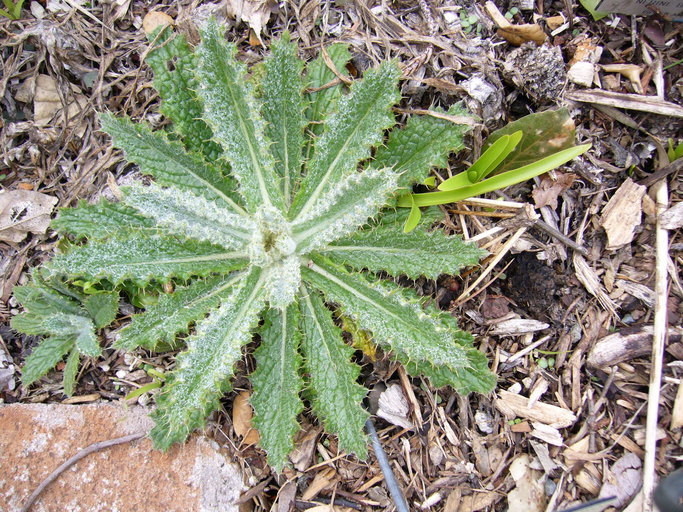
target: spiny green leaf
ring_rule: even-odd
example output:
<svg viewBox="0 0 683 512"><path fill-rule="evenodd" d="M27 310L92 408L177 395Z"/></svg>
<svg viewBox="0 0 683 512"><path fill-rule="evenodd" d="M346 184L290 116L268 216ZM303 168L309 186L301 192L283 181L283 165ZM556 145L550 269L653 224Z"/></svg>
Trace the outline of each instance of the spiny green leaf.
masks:
<svg viewBox="0 0 683 512"><path fill-rule="evenodd" d="M173 122L172 129L181 136L184 144L191 152L202 154L210 162L214 162L223 154L220 146L211 140L213 133L211 129L202 118L203 106L196 92L199 86L195 76L196 59L183 34L173 34L169 27L164 27L159 31L155 31L152 37L152 46L145 60L154 71L154 86L162 99L160 111Z"/></svg>
<svg viewBox="0 0 683 512"><path fill-rule="evenodd" d="M116 347L132 350L139 347L155 350L160 342L172 345L177 335L189 332L188 326L193 322L205 316L207 312L215 308L232 292L232 287L243 277L239 275L218 276L196 281L187 286L179 287L171 294L163 294L156 305L148 307L144 313L133 316L131 323L119 332L119 336L115 344Z"/></svg>
<svg viewBox="0 0 683 512"><path fill-rule="evenodd" d="M320 198L335 188L349 174L356 172L356 166L359 161L370 156L370 148L381 143L384 130L394 125L394 117L389 108L400 99L396 91L396 86L400 72L394 62L385 62L375 71L368 71L363 80L354 83L349 94L340 99L337 112L331 116L325 126L325 131L315 142L315 153L293 203L291 214L292 218L308 215L310 210L317 204Z"/></svg>
<svg viewBox="0 0 683 512"><path fill-rule="evenodd" d="M246 273L231 295L213 312L205 319L198 322L195 334L188 338L186 351L177 356L177 367L168 378L157 401L157 409L151 414L156 423L150 434L155 446L161 449L168 449L172 443L184 441L192 431L204 425L206 416L218 407L221 395L228 389L235 362L241 357L241 346L251 340L251 333L258 323L259 314L263 307L261 270L256 267Z"/></svg>
<svg viewBox="0 0 683 512"><path fill-rule="evenodd" d="M84 201L79 202L77 207L60 209L59 216L52 221L51 227L62 234L71 234L77 239L87 238L92 239L104 238L117 232L128 229L149 228L153 226L153 221L144 217L133 209L120 203L115 203L102 199L99 203L89 204Z"/></svg>
<svg viewBox="0 0 683 512"><path fill-rule="evenodd" d="M18 286L14 288L14 296L23 306L27 310L34 314L41 315L47 315L59 313L81 314L83 311L78 301L71 297L65 295L47 285L34 282L30 284L22 286Z"/></svg>
<svg viewBox="0 0 683 512"><path fill-rule="evenodd" d="M307 88L313 91L307 92L308 107L306 111L306 116L309 123L308 129L314 137L322 133L326 119L333 111L342 93L343 84L340 83L332 86L324 87L337 78L326 62L322 54L306 66L306 74ZM345 73L345 68L351 57L347 45L338 43L326 48L327 54L339 73Z"/></svg>
<svg viewBox="0 0 683 512"><path fill-rule="evenodd" d="M475 265L485 253L472 244L466 244L457 236L446 236L440 229L430 232L419 230L407 234L402 231L399 224L392 224L356 232L342 240L338 240L318 250L338 264L349 265L358 270L367 269L373 272L385 271L394 276L406 275L411 278L416 278L422 275L434 279L444 273L457 274L461 268L470 265Z"/></svg>
<svg viewBox="0 0 683 512"><path fill-rule="evenodd" d="M304 334L302 345L305 365L310 375L313 398L313 409L317 416L321 418L327 430L338 434L340 449L354 453L363 460L367 455L367 439L363 432L363 427L368 415L360 405L368 391L356 382L361 369L349 360L354 350L343 342L340 329L335 326L330 313L317 292L306 290L301 300L302 325Z"/></svg>
<svg viewBox="0 0 683 512"><path fill-rule="evenodd" d="M116 284L128 279L143 283L153 279L167 280L173 277L205 276L214 273L225 273L243 267L246 263L246 254L237 252L226 252L223 248L203 242L189 240L181 241L173 237L132 231L103 241L94 241L85 246L75 248L66 254L59 255L50 262L48 269L54 273L81 275L93 279L108 279Z"/></svg>
<svg viewBox="0 0 683 512"><path fill-rule="evenodd" d="M284 309L269 309L264 316L264 323L261 333L261 344L254 354L256 361L256 370L250 375L254 391L251 400L255 413L253 422L260 434L260 445L268 455L268 462L279 473L287 461L287 456L294 448L293 438L299 429L297 418L303 407L299 394L303 387L303 380L299 375L302 360L297 350L301 341L299 306L295 303Z"/></svg>
<svg viewBox="0 0 683 512"><path fill-rule="evenodd" d="M443 168L447 166L449 153L463 148L463 135L472 128L468 125L460 125L440 118L429 116L412 116L403 128L392 130L386 146L380 146L374 160L371 164L375 168L391 167L402 175L399 181L399 187L408 187L415 183L420 183L427 177L433 168ZM454 105L447 111L448 115L458 116L467 115L467 111L459 105Z"/></svg>
<svg viewBox="0 0 683 512"><path fill-rule="evenodd" d="M113 292L101 292L87 297L83 303L83 306L93 320L95 328L100 329L112 323L116 317L118 310L119 293Z"/></svg>
<svg viewBox="0 0 683 512"><path fill-rule="evenodd" d="M362 173L353 173L343 180L335 189L320 197L313 208L301 216L293 224L294 238L301 253L305 253L350 233L362 226L386 204L388 195L395 191L398 175L389 169L381 170L370 169Z"/></svg>
<svg viewBox="0 0 683 512"><path fill-rule="evenodd" d="M216 203L202 197L174 187L162 188L154 184L146 186L137 184L126 188L124 202L137 210L143 215L156 221L157 226L164 227L170 233L220 245L227 249L240 249L251 237L251 232L256 228L251 220L238 214L216 208Z"/></svg>
<svg viewBox="0 0 683 512"><path fill-rule="evenodd" d="M313 256L308 266L302 269L302 277L325 294L326 298L339 304L343 312L355 319L362 328L372 332L377 343L406 355L410 360L429 362L436 366L445 366L451 369L464 372L477 370L472 368L468 355L468 349L455 342L453 337L458 333L445 328L442 322L430 317L419 302L407 302L403 293L390 290L388 285L372 285L361 278L348 272L319 256Z"/></svg>
<svg viewBox="0 0 683 512"><path fill-rule="evenodd" d="M233 212L243 213L243 209L234 201L231 183L223 177L219 170L207 163L200 157L186 152L181 144L170 140L161 132L152 132L148 126L142 123L133 123L127 118L117 118L108 114L100 115L103 130L112 136L115 145L124 150L127 159L139 165L142 173L152 175L160 185L172 185L190 190L211 200L215 200Z"/></svg>
<svg viewBox="0 0 683 512"><path fill-rule="evenodd" d="M284 202L277 175L274 170L274 161L269 149L269 144L264 135L265 127L253 95L245 79L245 67L233 59L237 48L224 40L215 21L211 19L202 34L203 40L197 50L198 65L197 74L202 84L198 92L204 103L204 118L214 130L214 139L220 143L224 150L223 156L231 165L232 173L237 179L240 186L239 190L249 210L253 212L261 205L272 205L283 210Z"/></svg>
<svg viewBox="0 0 683 512"><path fill-rule="evenodd" d="M275 159L275 170L280 175L285 201L288 207L291 200L293 187L300 177L302 161L303 131L305 126L302 77L303 63L297 57L296 45L289 42L289 36L285 35L282 40L273 43L271 49L272 53L265 63L266 74L262 84L264 93L263 102L263 115L266 122L266 135L273 143L270 149Z"/></svg>
<svg viewBox="0 0 683 512"><path fill-rule="evenodd" d="M34 348L31 353L26 359L22 371L22 384L27 387L52 370L74 346L74 340L72 336L54 336L42 340L39 345ZM13 323L13 328L18 329Z"/></svg>
<svg viewBox="0 0 683 512"><path fill-rule="evenodd" d="M64 395L71 396L74 394L76 379L78 372L80 357L80 351L74 347L70 353L63 371L63 379Z"/></svg>

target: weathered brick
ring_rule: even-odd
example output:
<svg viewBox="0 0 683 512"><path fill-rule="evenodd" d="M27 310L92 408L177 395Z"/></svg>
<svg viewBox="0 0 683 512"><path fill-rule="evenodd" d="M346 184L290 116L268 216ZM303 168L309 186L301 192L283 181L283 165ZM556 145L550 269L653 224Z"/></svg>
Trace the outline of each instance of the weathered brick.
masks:
<svg viewBox="0 0 683 512"><path fill-rule="evenodd" d="M190 512L237 511L238 507L233 504L243 489L242 478L238 468L214 448L215 444L201 436L193 436L186 444L175 446L166 453L153 450L149 439L145 438L109 448L89 455L61 474L42 494L32 508L32 512ZM32 491L57 467L82 449L94 443L148 430L152 423L147 417L148 410L138 407L126 407L116 404L103 403L94 405L18 404L0 406L0 511L18 511Z"/></svg>

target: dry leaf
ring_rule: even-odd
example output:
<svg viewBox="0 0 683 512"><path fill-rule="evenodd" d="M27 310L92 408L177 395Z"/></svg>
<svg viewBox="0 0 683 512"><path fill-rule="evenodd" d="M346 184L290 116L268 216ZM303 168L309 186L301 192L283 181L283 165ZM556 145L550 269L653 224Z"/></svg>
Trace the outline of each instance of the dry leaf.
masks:
<svg viewBox="0 0 683 512"><path fill-rule="evenodd" d="M497 32L499 36L503 37L509 43L516 46L519 46L527 42L533 41L540 46L546 41L547 36L541 27L536 24L525 24L521 25L512 25L499 28Z"/></svg>
<svg viewBox="0 0 683 512"><path fill-rule="evenodd" d="M614 496L618 499L614 506L620 508L627 504L640 488L642 484L642 463L639 457L632 453L627 453L613 464L607 475L605 475L604 482L598 497L603 498Z"/></svg>
<svg viewBox="0 0 683 512"><path fill-rule="evenodd" d="M63 114L62 116L63 105L57 89L57 85L54 79L48 75L40 74L36 79L34 99L34 122L36 126L41 127L52 126L53 119L57 118L57 124L62 126L63 122ZM71 88L73 92L68 98L70 100L66 108L67 119L71 119L79 114L87 106L87 99L75 85L71 84ZM77 136L82 137L86 128L86 123L82 122L75 132Z"/></svg>
<svg viewBox="0 0 683 512"><path fill-rule="evenodd" d="M228 0L226 6L227 14L235 18L238 22L242 21L246 22L256 35L262 45L261 34L262 30L269 20L271 15L277 9L277 3L271 0Z"/></svg>
<svg viewBox="0 0 683 512"><path fill-rule="evenodd" d="M553 210L557 209L559 195L571 187L576 178L576 174L555 172L555 177L545 174L539 186L532 191L532 195L535 203L536 208L540 208L544 206L550 206Z"/></svg>
<svg viewBox="0 0 683 512"><path fill-rule="evenodd" d="M608 239L607 250L613 250L631 243L635 234L635 228L641 223L642 209L642 198L646 191L646 186L636 184L633 180L627 178L604 207L600 221L600 225L605 229Z"/></svg>
<svg viewBox="0 0 683 512"><path fill-rule="evenodd" d="M165 13L158 11L151 11L144 16L142 24L144 33L149 36L155 30L159 27L164 26L173 26L174 22L172 17Z"/></svg>
<svg viewBox="0 0 683 512"><path fill-rule="evenodd" d="M386 390L379 395L377 415L378 416L395 425L408 429L414 428L412 423L408 418L410 411L409 405L401 386L397 383L393 383L388 386Z"/></svg>
<svg viewBox="0 0 683 512"><path fill-rule="evenodd" d="M510 466L509 472L515 481L516 487L508 493L508 512L540 512L545 510L545 497L544 486L540 479L542 475L541 472L531 469L531 456L524 454L515 459Z"/></svg>
<svg viewBox="0 0 683 512"><path fill-rule="evenodd" d="M253 414L253 410L249 402L250 394L247 390L238 394L233 403L232 417L233 425L236 434L242 437L244 445L253 445L259 441L259 434L253 427L252 422Z"/></svg>
<svg viewBox="0 0 683 512"><path fill-rule="evenodd" d="M50 223L50 216L58 200L56 197L32 191L19 189L0 193L0 240L15 243L22 242L29 232L41 234L45 233Z"/></svg>

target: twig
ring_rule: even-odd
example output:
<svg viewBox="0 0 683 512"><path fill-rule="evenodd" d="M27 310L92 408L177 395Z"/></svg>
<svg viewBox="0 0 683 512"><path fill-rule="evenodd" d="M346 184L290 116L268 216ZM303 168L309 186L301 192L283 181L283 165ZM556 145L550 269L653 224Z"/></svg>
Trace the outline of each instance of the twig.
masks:
<svg viewBox="0 0 683 512"><path fill-rule="evenodd" d="M148 432L141 432L105 441L94 443L85 448L70 458L56 469L34 490L20 510L20 512L28 512L33 504L48 485L58 478L60 474L77 462L90 454L113 446L130 442L141 438L145 436Z"/></svg>
<svg viewBox="0 0 683 512"><path fill-rule="evenodd" d="M560 241L569 247L583 255L587 255L588 253L587 249L578 244L558 230L551 226L541 219L539 218L533 226L541 230L552 237Z"/></svg>
<svg viewBox="0 0 683 512"><path fill-rule="evenodd" d="M660 397L664 347L667 334L667 306L668 288L667 284L668 242L668 231L661 226L659 219L656 225L656 274L655 295L656 293L653 343L646 425L645 454L643 472L643 485L642 489L643 505L643 511L648 512L653 511L653 494L655 483L655 473L658 409ZM658 186L656 193L658 219L660 214L668 207L668 189L666 180L662 180Z"/></svg>
<svg viewBox="0 0 683 512"><path fill-rule="evenodd" d="M367 419L365 426L370 438L381 470L385 478L385 481L398 512L410 512L406 500L399 487L386 455L383 449L371 418Z"/></svg>
<svg viewBox="0 0 683 512"><path fill-rule="evenodd" d="M448 121L455 124L474 126L479 124L476 118L468 116L456 115L452 115L441 112L423 109L405 109L396 107L391 109L395 112L403 114L416 115L427 115L436 118Z"/></svg>

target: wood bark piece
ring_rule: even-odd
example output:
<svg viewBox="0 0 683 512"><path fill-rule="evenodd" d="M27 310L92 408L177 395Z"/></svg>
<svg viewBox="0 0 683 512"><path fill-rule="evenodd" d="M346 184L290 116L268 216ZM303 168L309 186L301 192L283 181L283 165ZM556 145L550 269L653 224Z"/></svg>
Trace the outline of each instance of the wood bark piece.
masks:
<svg viewBox="0 0 683 512"><path fill-rule="evenodd" d="M508 319L494 325L489 333L492 335L505 336L515 336L547 329L549 324L535 320L529 319Z"/></svg>
<svg viewBox="0 0 683 512"><path fill-rule="evenodd" d="M680 228L683 224L683 202L679 202L674 206L668 209L661 214L659 218L660 224L663 229L671 230Z"/></svg>
<svg viewBox="0 0 683 512"><path fill-rule="evenodd" d="M507 416L511 414L515 417L521 417L542 423L557 428L564 428L572 425L576 420L576 416L569 410L558 407L553 405L537 402L531 407L529 405L529 399L520 395L503 390L498 391L498 398L494 400L495 405L501 412Z"/></svg>
<svg viewBox="0 0 683 512"><path fill-rule="evenodd" d="M575 90L565 94L565 98L569 100L610 106L614 107L651 113L668 116L683 118L683 107L656 97L633 94L618 93L609 91L597 90Z"/></svg>
<svg viewBox="0 0 683 512"><path fill-rule="evenodd" d="M670 430L674 430L683 427L683 380L679 385L676 397L674 401L673 407L671 415L671 419Z"/></svg>
<svg viewBox="0 0 683 512"><path fill-rule="evenodd" d="M588 353L587 364L594 368L602 368L612 366L625 361L650 354L652 347L653 326L648 326L623 329L616 333L611 334L600 339L596 342ZM679 329L670 326L668 330L669 341L674 342L681 341L683 332Z"/></svg>
<svg viewBox="0 0 683 512"><path fill-rule="evenodd" d="M613 250L632 242L635 232L635 228L641 223L642 211L642 199L646 191L646 187L637 184L628 177L604 207L600 221L600 225L605 229L608 239L607 250Z"/></svg>

